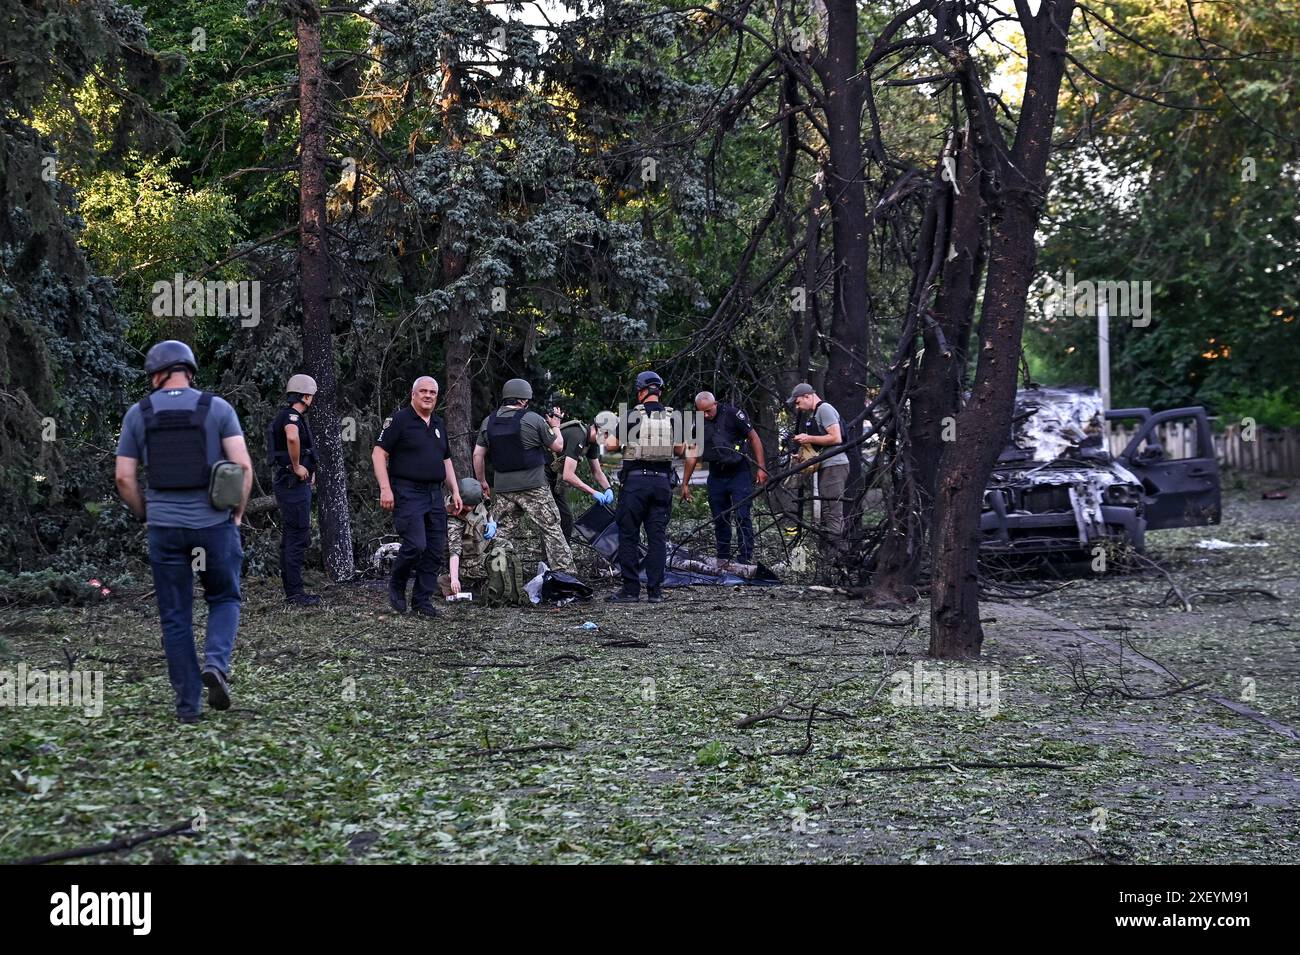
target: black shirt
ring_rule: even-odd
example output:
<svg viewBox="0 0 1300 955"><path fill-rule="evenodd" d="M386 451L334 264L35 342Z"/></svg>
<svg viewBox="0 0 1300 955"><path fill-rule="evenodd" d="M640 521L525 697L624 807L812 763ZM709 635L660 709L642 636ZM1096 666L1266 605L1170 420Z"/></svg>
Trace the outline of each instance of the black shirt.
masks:
<svg viewBox="0 0 1300 955"><path fill-rule="evenodd" d="M273 419L268 428L268 446L273 470L290 467L292 463L288 453L288 444L285 429L288 424L297 426L300 450L298 463L314 473L316 465L312 433L306 416L291 404L283 407Z"/></svg>
<svg viewBox="0 0 1300 955"><path fill-rule="evenodd" d="M719 402L717 412L712 421L705 419L705 435L703 459L718 473L731 473L748 464L743 448L754 425L744 412L732 405Z"/></svg>
<svg viewBox="0 0 1300 955"><path fill-rule="evenodd" d="M391 477L412 481L441 483L445 480L446 474L444 461L451 457L445 426L439 416L431 415L428 425L409 404L386 420L375 444L389 453L389 473Z"/></svg>

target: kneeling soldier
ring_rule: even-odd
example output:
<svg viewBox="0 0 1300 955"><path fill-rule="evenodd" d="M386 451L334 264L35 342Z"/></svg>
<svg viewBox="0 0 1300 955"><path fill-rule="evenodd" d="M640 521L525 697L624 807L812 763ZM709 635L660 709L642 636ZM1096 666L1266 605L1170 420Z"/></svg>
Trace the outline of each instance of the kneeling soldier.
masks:
<svg viewBox="0 0 1300 955"><path fill-rule="evenodd" d="M524 517L529 517L539 530L547 563L553 569L576 575L576 568L570 548L562 532L559 513L545 474L547 452L557 453L563 449L562 437L551 430L541 416L526 407L532 396L531 384L521 379L510 379L503 388L501 407L485 419L480 429L473 455L474 471L487 497L493 493L486 479L486 461L492 460L497 493L493 503L493 511L501 538L518 546L518 531Z"/></svg>
<svg viewBox="0 0 1300 955"><path fill-rule="evenodd" d="M310 376L298 374L289 378L285 405L272 420L268 428L267 445L272 469L274 494L282 519L280 550L281 575L286 601L303 606L319 605L320 597L305 593L302 573L305 554L311 540L311 508L316 466L312 434L306 415L317 391L317 383Z"/></svg>
<svg viewBox="0 0 1300 955"><path fill-rule="evenodd" d="M444 597L457 595L463 592L478 593L486 579L485 555L497 532L497 524L491 519L483 502L482 486L476 479L467 477L459 481L461 504L458 508L449 495L445 502L448 513L448 538L449 572L439 577L439 585Z"/></svg>

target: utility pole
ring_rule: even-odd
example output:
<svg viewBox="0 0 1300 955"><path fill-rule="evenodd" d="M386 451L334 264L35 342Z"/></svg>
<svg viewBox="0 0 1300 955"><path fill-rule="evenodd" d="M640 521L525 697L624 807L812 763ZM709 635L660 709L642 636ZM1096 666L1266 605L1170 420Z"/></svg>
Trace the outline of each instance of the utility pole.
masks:
<svg viewBox="0 0 1300 955"><path fill-rule="evenodd" d="M1096 306L1098 338L1099 382L1103 412L1111 410L1110 352L1109 347L1109 318L1107 296L1098 294Z"/></svg>

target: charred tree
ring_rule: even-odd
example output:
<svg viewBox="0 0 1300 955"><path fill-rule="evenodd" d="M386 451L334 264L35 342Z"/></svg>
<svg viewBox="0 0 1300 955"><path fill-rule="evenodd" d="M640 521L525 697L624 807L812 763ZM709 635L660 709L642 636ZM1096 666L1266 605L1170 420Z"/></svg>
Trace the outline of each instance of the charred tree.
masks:
<svg viewBox="0 0 1300 955"><path fill-rule="evenodd" d="M913 267L917 280L914 296L918 333L923 346L912 377L900 376L892 399L894 456L899 465L890 483L888 524L876 555L867 600L880 607L909 602L917 597L917 575L922 564L933 517L933 502L944 439L959 414L974 307L983 261L984 206L979 190L979 171L967 131L954 134L938 163Z"/></svg>
<svg viewBox="0 0 1300 955"><path fill-rule="evenodd" d="M1066 56L1067 37L1075 0L1043 0L1035 16L1025 0L1016 0L1016 10L1026 42L1027 58L1024 95L1012 145L1007 148L968 49L941 40L942 49L958 72L982 174L982 189L988 208L990 232L986 283L978 337L978 363L969 401L956 420L956 440L944 445L935 500L931 594L931 655L940 658L978 657L983 640L978 604L979 517L984 490L1011 424L1027 298L1035 260L1034 236L1046 194L1046 170Z"/></svg>
<svg viewBox="0 0 1300 955"><path fill-rule="evenodd" d="M862 116L864 105L862 68L858 50L858 6L856 0L826 0L826 51L812 62L824 90L826 130L826 157L824 165L824 187L831 215L833 280L825 396L844 418L844 441L849 442L862 433L857 417L865 393L869 319L868 270L870 253L862 135ZM860 484L861 454L850 454L849 497Z"/></svg>

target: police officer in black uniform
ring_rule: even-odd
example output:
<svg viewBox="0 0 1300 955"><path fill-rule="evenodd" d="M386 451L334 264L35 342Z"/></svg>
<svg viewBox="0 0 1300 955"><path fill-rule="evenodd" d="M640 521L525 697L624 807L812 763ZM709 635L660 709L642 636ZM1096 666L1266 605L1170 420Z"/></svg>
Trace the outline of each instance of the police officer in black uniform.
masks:
<svg viewBox="0 0 1300 955"><path fill-rule="evenodd" d="M432 413L438 398L438 382L430 376L419 377L412 386L410 404L385 421L372 454L372 463L379 487L381 508L394 511L394 528L403 540L392 569L389 585L389 603L397 613L407 610L406 589L411 576L416 577L410 600L413 611L432 618L440 615L432 603L447 535L447 514L443 497L444 485L458 511L462 503L444 422Z"/></svg>
<svg viewBox="0 0 1300 955"><path fill-rule="evenodd" d="M616 509L619 538L618 559L623 588L605 599L614 603L632 603L640 600L639 558L641 527L646 528L647 554L644 565L649 603L661 603L665 598L662 590L667 554L667 527L671 513L674 470L672 455L683 453L682 443L673 441L672 410L661 403L663 380L656 372L647 371L639 374L636 381L637 405L627 413L621 426L622 436L611 436L606 448L623 452L623 462L619 477L623 488Z"/></svg>
<svg viewBox="0 0 1300 955"><path fill-rule="evenodd" d="M731 559L732 521L736 524L739 539L737 557L739 563L746 564L753 559L754 533L750 514L754 483L744 446L748 444L757 468L757 483L762 486L767 480L764 450L761 439L748 416L736 406L718 401L710 391L702 391L695 397L695 407L704 419L704 434L700 457L709 464L707 482L708 500L714 520L716 555L724 563ZM695 456L687 455L685 462L681 494L682 500L691 501L691 480L697 461Z"/></svg>
<svg viewBox="0 0 1300 955"><path fill-rule="evenodd" d="M288 379L286 402L268 426L267 444L273 477L273 486L282 521L280 553L281 577L287 602L301 606L319 605L320 597L304 592L302 572L305 555L311 539L311 503L317 465L312 434L306 415L317 391L316 381L306 374L297 374Z"/></svg>

